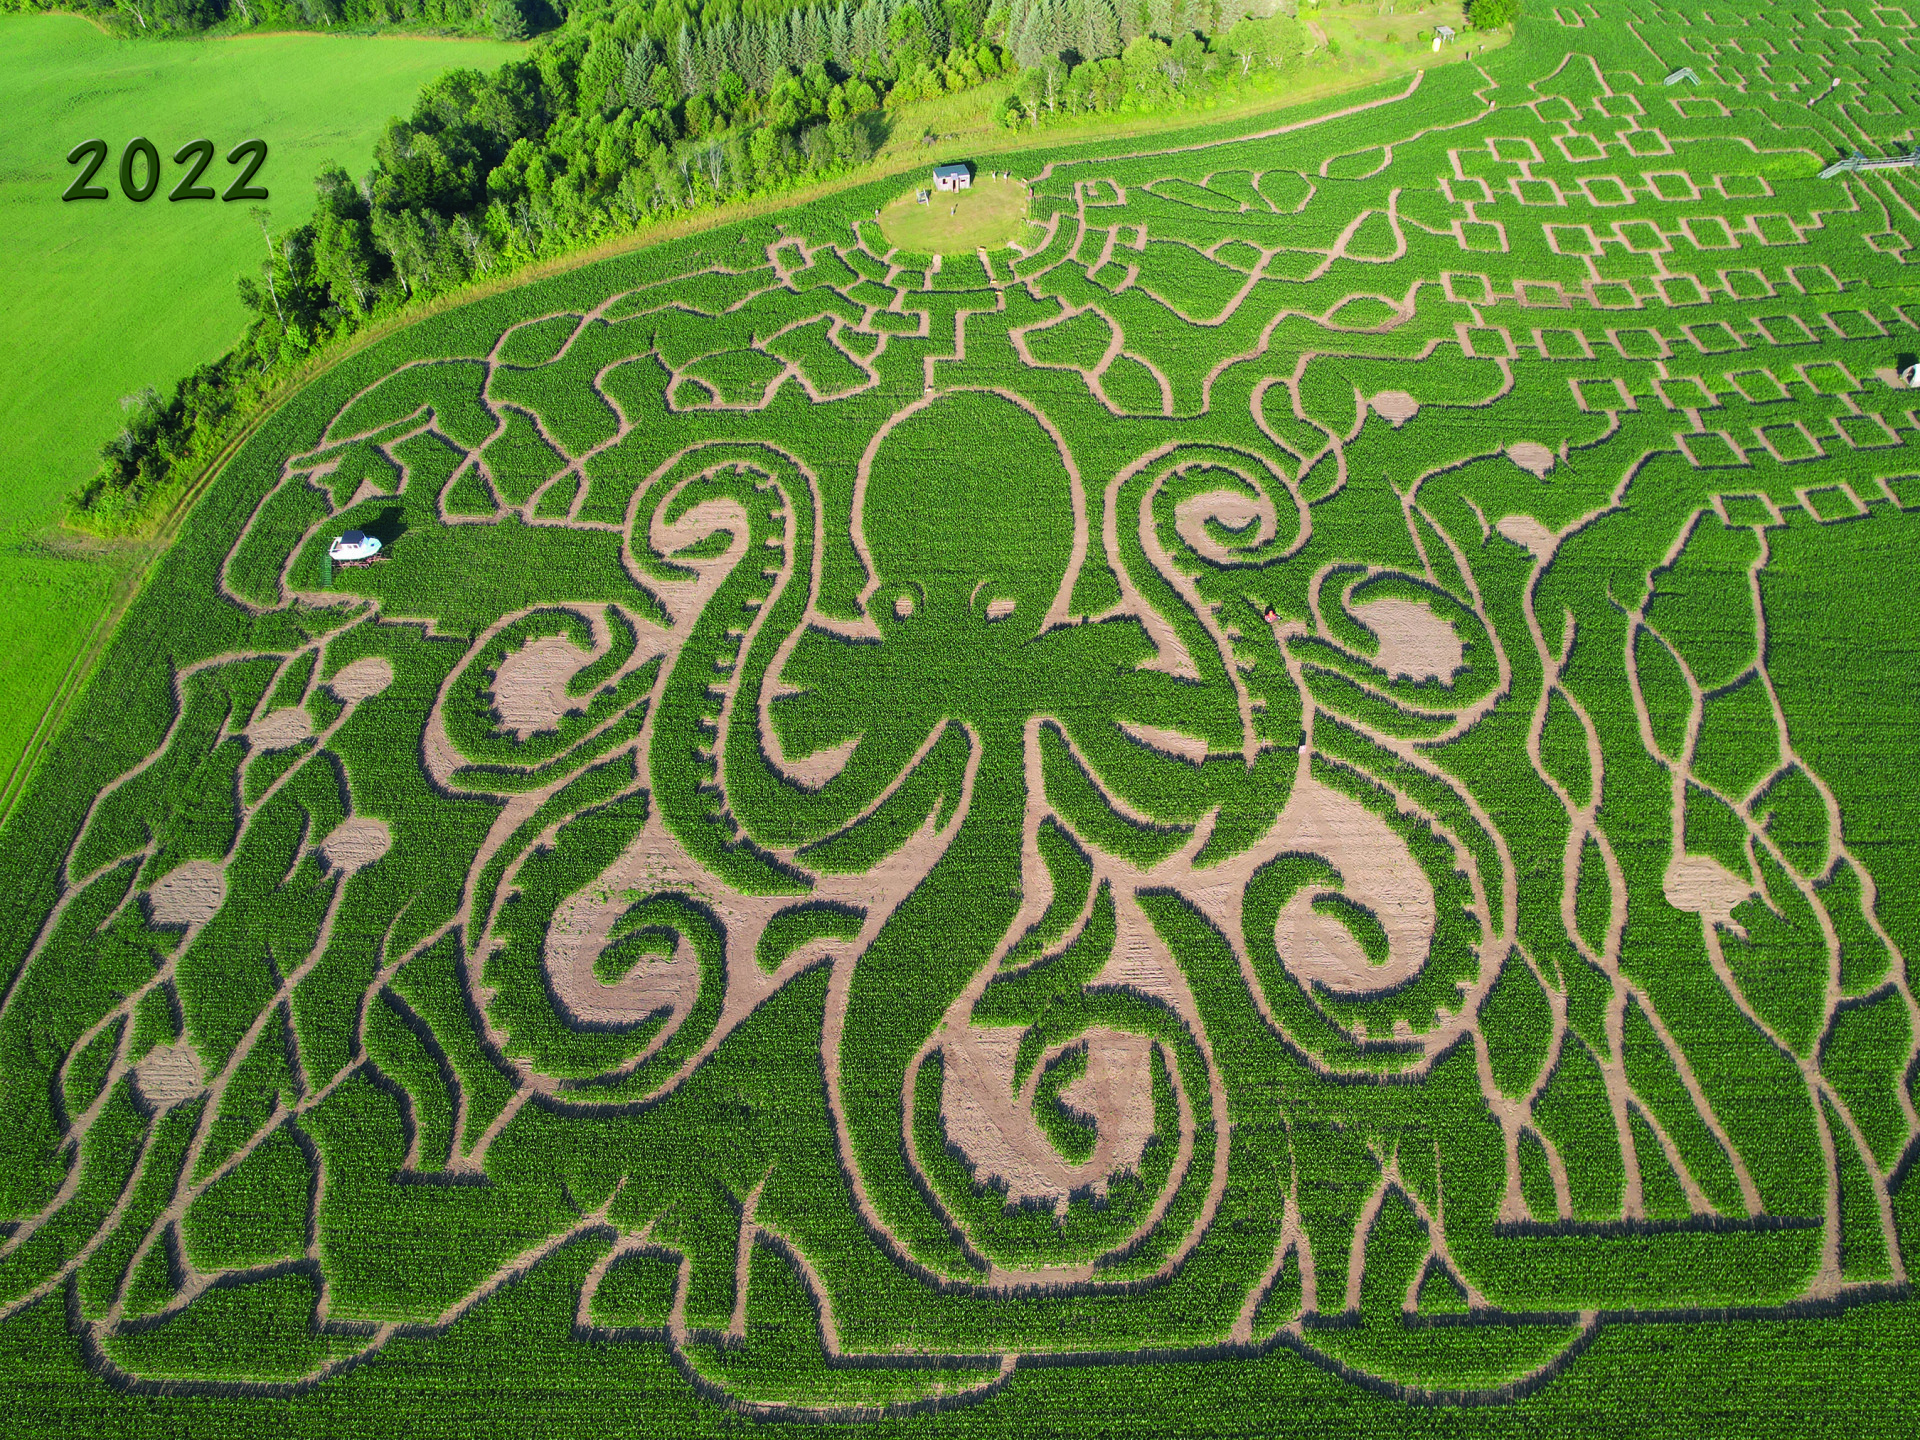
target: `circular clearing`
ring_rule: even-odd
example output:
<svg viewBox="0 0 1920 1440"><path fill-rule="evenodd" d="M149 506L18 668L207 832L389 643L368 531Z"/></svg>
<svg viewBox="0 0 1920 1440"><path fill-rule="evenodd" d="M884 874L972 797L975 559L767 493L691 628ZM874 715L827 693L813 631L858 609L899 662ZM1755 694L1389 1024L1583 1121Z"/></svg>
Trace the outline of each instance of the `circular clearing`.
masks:
<svg viewBox="0 0 1920 1440"><path fill-rule="evenodd" d="M151 920L157 926L190 926L210 920L218 911L225 898L224 870L220 865L206 861L189 861L179 866L152 886L147 897Z"/></svg>
<svg viewBox="0 0 1920 1440"><path fill-rule="evenodd" d="M200 1059L188 1041L182 1039L172 1045L156 1048L133 1069L134 1084L141 1098L152 1110L163 1111L199 1096L205 1089L204 1071Z"/></svg>
<svg viewBox="0 0 1920 1440"><path fill-rule="evenodd" d="M368 817L354 817L343 821L328 835L319 848L321 856L328 869L352 873L372 864L386 854L391 844L390 831L385 823Z"/></svg>
<svg viewBox="0 0 1920 1440"><path fill-rule="evenodd" d="M1417 414L1419 408L1418 403L1412 395L1404 391L1390 390L1375 395L1370 403L1373 410L1397 429Z"/></svg>
<svg viewBox="0 0 1920 1440"><path fill-rule="evenodd" d="M1437 680L1450 685L1464 662L1464 647L1451 623L1435 614L1427 604L1394 597L1383 597L1354 604L1351 614L1374 633L1378 642L1376 662L1387 674L1417 682Z"/></svg>
<svg viewBox="0 0 1920 1440"><path fill-rule="evenodd" d="M496 670L492 693L499 728L522 742L537 733L554 733L566 714L584 712L585 702L569 694L569 681L594 658L566 635L547 635L531 640L521 648L506 655Z"/></svg>
<svg viewBox="0 0 1920 1440"><path fill-rule="evenodd" d="M956 193L933 190L930 168L911 190L881 211L880 227L889 245L908 251L943 256L969 254L978 249L994 250L1020 237L1028 216L1027 187L1023 181L976 173L969 189ZM929 202L922 204L915 197L922 188L930 192Z"/></svg>

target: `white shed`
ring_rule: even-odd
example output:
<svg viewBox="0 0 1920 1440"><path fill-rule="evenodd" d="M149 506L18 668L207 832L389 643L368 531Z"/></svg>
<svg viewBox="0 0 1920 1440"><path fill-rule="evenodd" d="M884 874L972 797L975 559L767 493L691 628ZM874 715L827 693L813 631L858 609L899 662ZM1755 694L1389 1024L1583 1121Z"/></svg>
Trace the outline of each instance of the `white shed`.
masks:
<svg viewBox="0 0 1920 1440"><path fill-rule="evenodd" d="M970 189L971 179L971 169L965 162L936 166L933 171L934 185L938 191L953 192Z"/></svg>

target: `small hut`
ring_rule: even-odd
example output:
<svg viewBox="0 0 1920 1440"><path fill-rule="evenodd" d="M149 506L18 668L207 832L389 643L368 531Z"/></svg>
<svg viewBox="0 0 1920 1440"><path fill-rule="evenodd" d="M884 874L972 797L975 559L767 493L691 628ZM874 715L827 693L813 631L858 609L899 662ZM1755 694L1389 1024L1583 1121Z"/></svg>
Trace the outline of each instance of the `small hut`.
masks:
<svg viewBox="0 0 1920 1440"><path fill-rule="evenodd" d="M1903 357L1897 373L1909 389L1920 390L1920 360L1909 357Z"/></svg>
<svg viewBox="0 0 1920 1440"><path fill-rule="evenodd" d="M971 181L971 169L965 162L936 166L933 171L934 186L936 190L947 192L956 192L970 189Z"/></svg>

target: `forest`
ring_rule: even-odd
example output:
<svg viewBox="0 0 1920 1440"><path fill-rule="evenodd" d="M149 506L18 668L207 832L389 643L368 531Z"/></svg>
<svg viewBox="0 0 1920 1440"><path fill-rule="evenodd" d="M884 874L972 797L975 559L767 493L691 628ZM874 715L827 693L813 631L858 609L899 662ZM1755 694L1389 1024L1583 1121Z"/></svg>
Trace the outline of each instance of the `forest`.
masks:
<svg viewBox="0 0 1920 1440"><path fill-rule="evenodd" d="M183 378L168 396L154 389L128 399L123 429L103 448L101 471L73 497L74 522L106 535L141 530L224 445L252 404L321 345L416 302L629 232L646 221L839 174L868 163L896 123L900 106L1003 79L1011 83L994 116L1012 130L1068 121L1077 114L1174 110L1323 61L1293 16L1249 16L1243 0L1157 0L1116 8L1111 0L891 0L804 6L636 0L574 7L522 57L492 73L454 69L423 89L410 115L391 121L364 176L329 165L316 178L320 201L311 222L277 231L261 216L267 259L238 285L254 319L235 351ZM515 13L495 27L510 35L551 17Z"/></svg>

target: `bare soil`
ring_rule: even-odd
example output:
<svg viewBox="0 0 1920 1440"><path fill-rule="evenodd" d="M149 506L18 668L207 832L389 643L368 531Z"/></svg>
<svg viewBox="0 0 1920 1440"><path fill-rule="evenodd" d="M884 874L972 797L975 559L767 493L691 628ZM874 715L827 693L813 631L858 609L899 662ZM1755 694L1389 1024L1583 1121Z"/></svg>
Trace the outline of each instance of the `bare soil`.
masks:
<svg viewBox="0 0 1920 1440"><path fill-rule="evenodd" d="M301 743L313 734L312 719L304 707L297 705L274 711L249 726L245 732L249 744L255 749L263 752L290 748Z"/></svg>
<svg viewBox="0 0 1920 1440"><path fill-rule="evenodd" d="M155 924L189 926L205 923L216 914L224 900L226 891L223 866L209 861L191 861L183 864L155 883L148 893L148 902L151 916Z"/></svg>
<svg viewBox="0 0 1920 1440"><path fill-rule="evenodd" d="M370 865L385 855L391 846L391 834L386 823L373 818L356 816L343 820L320 845L321 856L329 869L351 873Z"/></svg>
<svg viewBox="0 0 1920 1440"><path fill-rule="evenodd" d="M1397 429L1417 414L1419 407L1413 396L1403 391L1384 391L1372 397L1370 403L1375 412Z"/></svg>
<svg viewBox="0 0 1920 1440"><path fill-rule="evenodd" d="M1546 446L1537 442L1523 441L1507 446L1507 453L1516 465L1539 478L1543 478L1554 468L1555 458L1553 452Z"/></svg>
<svg viewBox="0 0 1920 1440"><path fill-rule="evenodd" d="M568 681L593 658L568 637L557 635L539 637L505 656L494 678L492 694L500 729L523 741L535 734L554 731L567 713L585 713L586 700L568 694Z"/></svg>
<svg viewBox="0 0 1920 1440"><path fill-rule="evenodd" d="M1436 679L1450 683L1463 664L1464 646L1450 623L1437 617L1428 606L1411 600L1387 597L1362 602L1354 607L1353 614L1378 637L1378 664L1390 675L1417 681Z"/></svg>
<svg viewBox="0 0 1920 1440"><path fill-rule="evenodd" d="M190 1043L183 1039L172 1045L155 1049L134 1068L134 1082L142 1100L152 1109L163 1110L196 1097L206 1088L202 1063Z"/></svg>

